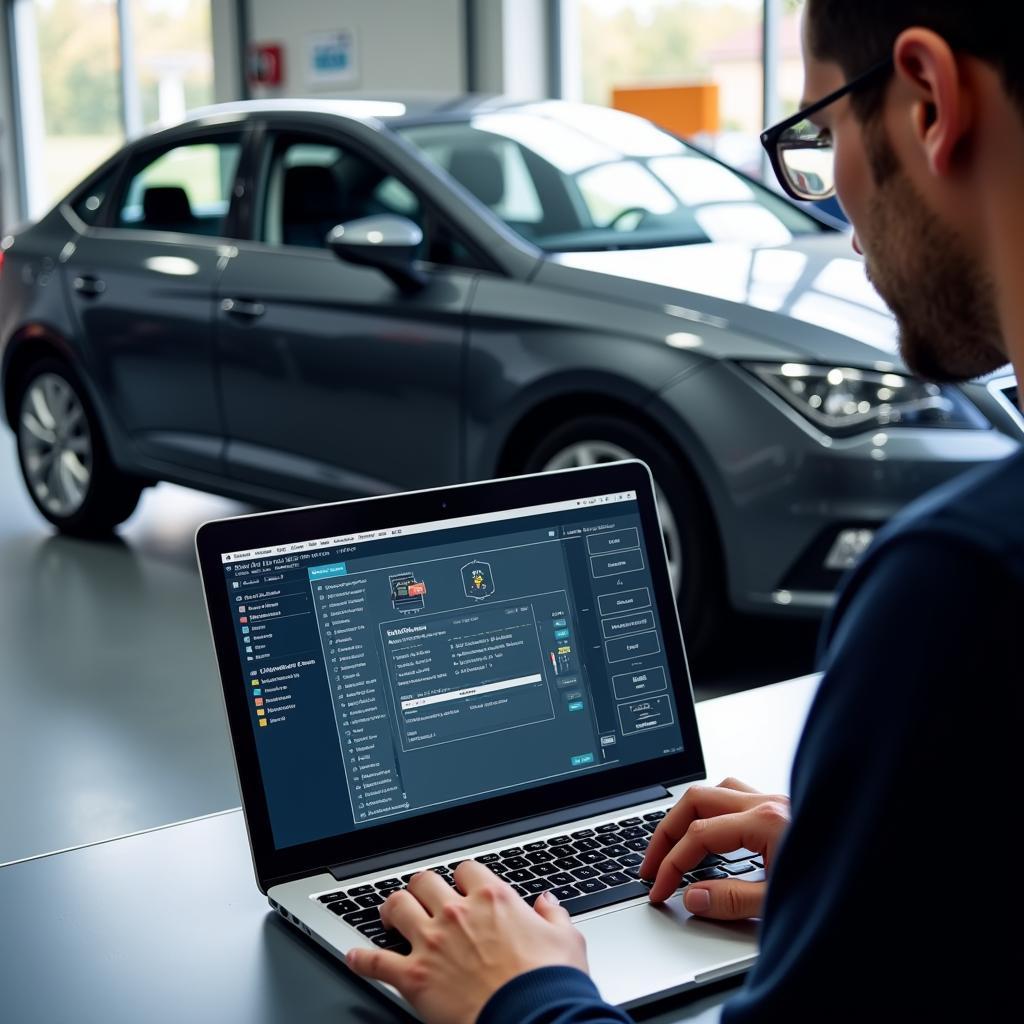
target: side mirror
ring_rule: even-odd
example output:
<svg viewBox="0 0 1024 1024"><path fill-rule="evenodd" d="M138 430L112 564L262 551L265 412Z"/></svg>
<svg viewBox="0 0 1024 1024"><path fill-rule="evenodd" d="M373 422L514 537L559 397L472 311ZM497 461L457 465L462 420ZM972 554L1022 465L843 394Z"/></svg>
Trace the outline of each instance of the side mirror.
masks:
<svg viewBox="0 0 1024 1024"><path fill-rule="evenodd" d="M327 235L327 246L341 259L354 264L377 268L385 274L406 294L420 290L427 282L427 277L415 268L417 250L423 239L422 230L412 220L396 215L375 215L338 224Z"/></svg>

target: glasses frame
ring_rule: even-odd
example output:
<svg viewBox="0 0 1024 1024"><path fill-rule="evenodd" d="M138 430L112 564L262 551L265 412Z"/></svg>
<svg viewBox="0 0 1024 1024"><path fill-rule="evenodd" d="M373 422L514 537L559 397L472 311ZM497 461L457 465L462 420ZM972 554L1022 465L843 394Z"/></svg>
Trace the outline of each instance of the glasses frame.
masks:
<svg viewBox="0 0 1024 1024"><path fill-rule="evenodd" d="M826 194L811 197L800 193L790 182L783 165L779 145L782 136L788 130L822 109L878 78L883 72L890 73L893 68L893 59L891 55L829 94L763 131L760 136L761 143L767 153L773 170L780 185L788 196L802 202L817 202L826 200L835 195L835 186Z"/></svg>

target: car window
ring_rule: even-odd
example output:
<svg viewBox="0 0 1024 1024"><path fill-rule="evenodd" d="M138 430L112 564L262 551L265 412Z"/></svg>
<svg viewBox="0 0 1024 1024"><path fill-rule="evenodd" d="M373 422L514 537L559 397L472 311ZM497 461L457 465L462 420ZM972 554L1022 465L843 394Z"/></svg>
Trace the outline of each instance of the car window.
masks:
<svg viewBox="0 0 1024 1024"><path fill-rule="evenodd" d="M88 225L92 225L96 223L102 214L110 194L119 168L115 166L97 178L85 189L79 195L71 204L72 209L81 221Z"/></svg>
<svg viewBox="0 0 1024 1024"><path fill-rule="evenodd" d="M117 226L184 233L189 235L223 236L241 150L240 137L230 137L214 141L202 140L161 151L153 157L145 158L134 168L123 196L117 219Z"/></svg>
<svg viewBox="0 0 1024 1024"><path fill-rule="evenodd" d="M484 111L467 121L409 126L398 130L517 232L549 251L591 250L726 241L762 245L782 245L795 235L821 232L822 225L785 200L714 161L646 120L621 112L550 100L509 110Z"/></svg>
<svg viewBox="0 0 1024 1024"><path fill-rule="evenodd" d="M472 267L476 265L469 252L449 235L437 220L428 216L420 197L396 176L377 163L337 143L283 132L271 142L257 201L256 238L269 244L325 248L327 236L336 225L370 216L388 214L402 216L416 223L425 234L417 258L437 263Z"/></svg>

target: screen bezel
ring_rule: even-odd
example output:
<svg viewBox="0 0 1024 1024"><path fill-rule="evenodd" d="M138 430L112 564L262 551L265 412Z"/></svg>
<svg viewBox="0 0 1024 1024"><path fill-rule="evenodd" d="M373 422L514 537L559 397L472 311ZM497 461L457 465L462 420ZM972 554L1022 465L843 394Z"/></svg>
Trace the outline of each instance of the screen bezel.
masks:
<svg viewBox="0 0 1024 1024"><path fill-rule="evenodd" d="M238 517L204 523L196 533L196 546L256 874L262 892L282 881L322 871L327 867L433 842L653 785L672 785L705 777L690 676L667 566L650 471L645 463L633 460L601 465ZM243 669L237 647L222 554L248 548L293 543L330 536L507 510L628 490L636 491L640 518L651 557L649 566L683 742L683 752L545 785L281 849L275 847L245 688L237 684Z"/></svg>

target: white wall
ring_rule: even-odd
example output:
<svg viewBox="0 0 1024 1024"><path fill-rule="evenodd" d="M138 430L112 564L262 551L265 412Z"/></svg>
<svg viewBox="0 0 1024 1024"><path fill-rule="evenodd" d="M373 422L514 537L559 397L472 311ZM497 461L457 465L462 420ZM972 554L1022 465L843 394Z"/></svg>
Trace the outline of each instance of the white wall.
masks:
<svg viewBox="0 0 1024 1024"><path fill-rule="evenodd" d="M235 0L211 0L211 22L213 53L214 103L226 102L241 99L242 70L240 66L240 54Z"/></svg>
<svg viewBox="0 0 1024 1024"><path fill-rule="evenodd" d="M304 96L350 95L357 92L378 94L409 92L458 93L465 90L464 0L267 0L248 0L248 26L250 43L283 45L285 83L278 89L253 89L254 96L279 95ZM309 34L351 29L355 33L358 80L353 86L311 86L307 72Z"/></svg>

